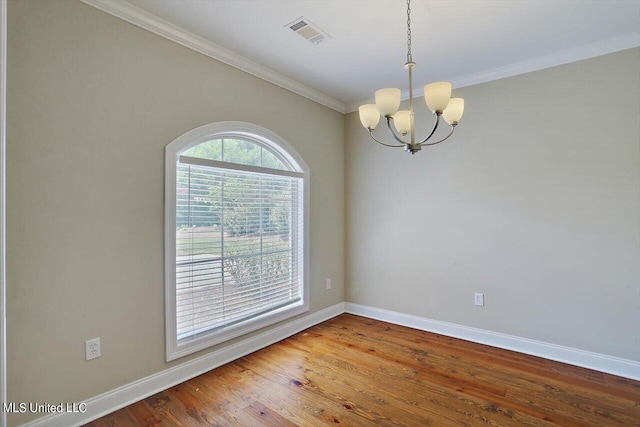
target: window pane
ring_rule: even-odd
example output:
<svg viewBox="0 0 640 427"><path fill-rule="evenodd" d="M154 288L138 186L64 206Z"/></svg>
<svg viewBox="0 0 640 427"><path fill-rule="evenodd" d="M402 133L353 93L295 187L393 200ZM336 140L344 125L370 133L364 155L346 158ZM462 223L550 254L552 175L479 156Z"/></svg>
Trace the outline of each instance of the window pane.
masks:
<svg viewBox="0 0 640 427"><path fill-rule="evenodd" d="M261 166L261 152L262 148L260 146L248 141L225 138L223 141L224 147L223 161L228 162L256 166Z"/></svg>
<svg viewBox="0 0 640 427"><path fill-rule="evenodd" d="M177 164L176 204L176 282L177 332L178 336L208 326L222 306L223 301L219 284L222 273L222 262L220 257L222 250L222 228L220 224L220 209L216 202L216 191L220 186L220 179L213 171L205 169L193 170L188 166Z"/></svg>
<svg viewBox="0 0 640 427"><path fill-rule="evenodd" d="M204 142L193 147L180 154L191 157L242 164L248 165L259 166L280 170L286 170L288 169L282 161L275 155L267 149L250 141L224 138Z"/></svg>
<svg viewBox="0 0 640 427"><path fill-rule="evenodd" d="M263 149L262 154L262 166L264 167L282 170L287 170L287 167L272 153L266 149Z"/></svg>
<svg viewBox="0 0 640 427"><path fill-rule="evenodd" d="M206 159L213 160L222 161L222 139L215 139L217 140L207 141L197 145L185 151L181 154L186 156Z"/></svg>
<svg viewBox="0 0 640 427"><path fill-rule="evenodd" d="M188 338L205 331L222 327L301 300L303 283L300 252L303 244L293 234L300 236L302 224L296 214L302 210L301 202L302 178L241 171L216 167L189 165L178 162L176 190L176 308L179 339Z"/></svg>

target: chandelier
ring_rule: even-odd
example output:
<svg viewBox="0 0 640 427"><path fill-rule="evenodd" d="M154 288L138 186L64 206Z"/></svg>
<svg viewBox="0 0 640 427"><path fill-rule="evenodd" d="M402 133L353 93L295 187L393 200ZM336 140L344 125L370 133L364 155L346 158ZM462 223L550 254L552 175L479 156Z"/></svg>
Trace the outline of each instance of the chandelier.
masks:
<svg viewBox="0 0 640 427"><path fill-rule="evenodd" d="M431 83L424 86L424 96L427 106L435 116L435 120L429 135L423 140L416 143L414 110L413 105L413 88L412 71L416 64L412 61L411 46L411 17L410 0L407 0L407 61L404 67L408 70L409 78L409 110L399 110L401 99L401 90L396 88L389 88L381 89L375 92L375 104L367 104L359 107L359 114L362 125L368 130L370 135L373 140L387 147L404 147L405 151L414 154L424 146L430 146L443 142L452 135L463 114L464 102L463 98L451 98L451 82L441 82ZM373 133L380 119L381 114L386 120L388 129L392 136L399 144L388 144L377 139ZM448 124L450 128L449 134L442 139L434 142L429 142L439 126L441 116ZM397 132L393 130L394 126Z"/></svg>

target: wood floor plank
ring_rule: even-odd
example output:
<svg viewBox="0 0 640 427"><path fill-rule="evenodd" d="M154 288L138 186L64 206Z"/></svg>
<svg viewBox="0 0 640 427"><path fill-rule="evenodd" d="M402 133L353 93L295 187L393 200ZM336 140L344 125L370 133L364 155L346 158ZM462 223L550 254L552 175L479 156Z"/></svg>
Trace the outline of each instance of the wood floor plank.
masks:
<svg viewBox="0 0 640 427"><path fill-rule="evenodd" d="M440 418L445 418L446 413L455 425L459 425L471 418L480 418L486 410L492 414L492 419L485 418L486 424L511 425L515 420L521 425L543 425L543 412L533 412L537 417L530 417L530 411L513 412L513 405L500 407L491 396L468 393L457 383L449 384L448 380L433 381L433 377L427 381L420 380L418 371L402 368L395 370L394 365L379 360L369 354L358 354L345 347L340 354L330 351L310 355L309 365L315 366L318 371L325 372L336 371L337 376L344 375L353 382L358 379L379 394L383 402L393 401L397 404L392 407L395 419L399 417L398 409L405 409L415 418L420 412L425 422L432 420L434 414L438 414ZM351 366L345 367L343 363L348 360ZM421 406L413 408L419 402ZM339 369L333 369L341 364ZM382 389L376 390L382 384ZM403 404L410 405L405 408Z"/></svg>
<svg viewBox="0 0 640 427"><path fill-rule="evenodd" d="M405 366L411 366L424 374L442 375L452 384L460 384L469 389L492 391L484 384L491 384L500 386L493 392L504 397L506 393L510 393L509 399L518 404L522 411L527 407L538 410L538 414L545 413L548 418L560 421L565 425L575 425L570 418L575 418L578 426L591 419L606 417L615 407L626 406L631 410L635 404L631 401L615 396L604 396L596 394L591 390L564 383L553 377L530 375L524 379L520 374L521 370L501 364L496 364L477 356L471 359L460 356L458 350L454 356L450 351L440 352L429 346L429 352L423 350L423 346L406 345L405 341L396 334L371 334L367 336L351 330L345 335L345 329L341 326L340 331L345 343L353 344L358 341L363 347L375 345L378 350L377 354L393 354L395 360L400 361ZM628 417L617 417L616 420L622 423L630 423L634 421ZM328 338L334 338L330 330L325 329ZM504 402L505 398L493 397L494 400ZM430 381L438 381L432 377ZM492 398L488 394L483 397ZM575 409L581 409L580 414Z"/></svg>
<svg viewBox="0 0 640 427"><path fill-rule="evenodd" d="M316 357L312 355L305 378L305 386L311 386L315 388L317 393L325 393L337 384L342 392L337 396L337 403L343 402L348 409L362 412L372 415L378 425L387 422L397 422L404 425L413 422L422 425L430 424L433 414L438 413L441 419L439 425L459 425L460 420L457 413L452 413L444 402L452 396L443 393L439 394L431 388L428 399L416 393L424 393L424 390L412 389L406 382L404 388L401 383L390 378L381 378L374 372L364 373L356 367L343 364L325 355ZM410 392L414 398L406 398L406 392ZM419 405L416 397L421 400ZM458 401L456 407L460 407Z"/></svg>
<svg viewBox="0 0 640 427"><path fill-rule="evenodd" d="M177 426L319 426L475 426L536 427L571 426L640 426L640 382L556 362L348 314L343 314L268 347L131 405L88 424L92 427Z"/></svg>
<svg viewBox="0 0 640 427"><path fill-rule="evenodd" d="M211 388L196 381L189 381L180 385L193 397L194 401L191 411L197 415L201 421L202 425L225 426L243 426L252 422L252 418L242 409L252 404L246 400L230 402L227 398L228 393L221 393L215 388Z"/></svg>
<svg viewBox="0 0 640 427"><path fill-rule="evenodd" d="M533 356L487 346L482 346L463 340L389 324L385 322L353 316L345 318L345 322L340 324L340 328L346 331L350 324L359 327L363 325L369 326L380 332L384 331L386 336L390 339L397 338L418 344L424 344L433 349L449 349L455 346L457 355L468 355L488 362L492 361L498 363L498 365L514 367L520 371L525 371L552 378L562 375L563 382L579 385L586 385L591 389L597 389L607 394L618 395L627 398L637 396L640 391L640 383L624 378L604 374L600 372L561 363L550 365L547 360ZM318 326L329 327L332 323L330 321Z"/></svg>
<svg viewBox="0 0 640 427"><path fill-rule="evenodd" d="M488 386L476 384L468 381L463 381L450 375L429 375L427 379L422 378L424 370L414 366L408 370L405 368L412 366L413 360L404 360L401 365L389 359L381 361L376 359L382 352L371 352L371 347L369 354L363 353L358 355L356 350L356 356L360 365L364 365L364 371L381 371L375 366L384 366L384 373L392 377L376 378L377 383L389 385L393 382L389 380L395 376L400 381L399 387L413 395L418 395L422 392L429 391L430 396L422 396L425 404L434 393L439 393L439 397L459 405L463 402L460 400L464 397L464 402L475 407L474 413L481 413L485 410L491 411L496 418L498 413L503 413L508 417L507 424L513 423L514 414L513 409L519 409L520 413L515 413L522 418L517 421L522 425L539 425L543 424L544 413L522 405L518 406L511 404L503 408L498 402L506 402L505 398L497 400L495 396L504 396L504 391L500 390L496 391ZM349 358L347 354L351 351L349 345L345 345L339 357L344 359ZM393 367L397 364L402 368L398 373L393 373ZM441 402L436 407L438 411L445 412ZM533 415L534 419L525 420L524 414ZM475 388L478 392L472 393L468 392L471 387ZM367 358L372 358L372 362L367 365ZM353 376L358 375L356 371L347 375ZM442 386L441 390L436 390L434 386ZM453 399L449 394L454 394L458 400ZM457 423L462 422L462 418L456 418ZM481 398L481 401L470 397L472 396ZM326 336L324 342L330 342ZM568 420L565 425L572 425ZM318 355L321 359L326 356ZM328 350L325 346L325 355ZM284 343L296 337L292 337Z"/></svg>
<svg viewBox="0 0 640 427"><path fill-rule="evenodd" d="M606 418L614 408L627 407L629 416L617 417L618 422L631 423L637 420L633 412L637 407L635 401L608 395L584 386L584 381L580 381L580 386L576 386L576 382L558 378L558 372L553 376L546 375L522 376L522 372L533 372L524 366L517 370L510 364L492 362L476 355L468 360L456 349L454 357L448 357L443 360L434 346L429 347L430 353L416 358L410 353L419 353L419 348L406 348L396 333L376 337L378 349L401 347L400 351L393 352L395 356L405 357L405 364L412 365L417 361L422 368L420 372L438 371L442 367L442 374L478 388L473 384L479 382L497 384L507 388L511 400L516 401L522 398L521 403L534 407L538 407L566 424L570 423L562 412L569 409L569 417L580 423L597 423L597 418ZM629 391L622 394L628 397L632 395L639 396L632 384ZM436 358L434 363L425 362L429 358ZM467 378L456 378L462 372ZM348 336L347 341L351 342L356 338ZM581 409L580 413L575 412L577 408ZM586 373L594 372L582 369ZM463 362L462 367L459 362Z"/></svg>
<svg viewBox="0 0 640 427"><path fill-rule="evenodd" d="M354 416L347 417L354 423L376 425L400 425L397 419L388 419L380 409L382 401L377 397L374 389L363 392L361 388L349 381L345 382L339 380L348 378L337 377L334 372L327 370L317 373L307 359L304 363L304 372L300 370L298 362L303 359L297 358L294 364L283 363L288 359L281 354L272 351L267 354L260 352L252 356L251 365L253 370L265 377L278 378L281 383L291 383L308 393L313 395L315 400L324 402L326 407L336 408L342 412L347 411ZM267 361L274 356L283 361L276 365ZM376 401L377 405L371 405L371 401ZM397 414L397 418L401 418L401 414Z"/></svg>
<svg viewBox="0 0 640 427"><path fill-rule="evenodd" d="M308 388L304 388L304 383L299 380L300 375L275 375L271 372L263 370L255 358L251 357L250 365L245 369L253 375L254 381L254 388L269 401L272 408L278 409L282 406L296 418L288 417L295 422L297 417L301 420L298 425L325 425L329 421L336 423L341 421L347 425L360 426L366 426L367 424L354 417L340 404L336 405L333 401L326 396L320 394L310 393ZM246 359L242 358L233 363L242 364L247 367ZM274 359L274 366L280 366L286 361ZM250 356L258 355L262 351ZM302 365L298 369L305 369Z"/></svg>
<svg viewBox="0 0 640 427"><path fill-rule="evenodd" d="M269 426L294 427L297 425L280 415L275 411L259 402L255 402L244 409L245 411L252 415L261 426Z"/></svg>
<svg viewBox="0 0 640 427"><path fill-rule="evenodd" d="M144 405L139 402L130 406L128 411L117 411L104 417L99 419L94 422L96 427L125 427L135 425L141 425L157 427L161 426L161 421L153 416L147 409L145 414ZM137 412L141 410L143 412Z"/></svg>
<svg viewBox="0 0 640 427"><path fill-rule="evenodd" d="M233 381L224 385L226 394L235 396L246 402L251 402L248 406L255 401L259 401L298 425L323 425L316 419L324 410L318 406L318 402L309 401L306 397L295 400L290 387L282 387L270 380L257 375L252 371L240 366L241 360L228 364L241 370L243 376L247 378L248 382ZM193 379L211 391L214 388L218 388L222 385L220 381L201 383L206 375Z"/></svg>

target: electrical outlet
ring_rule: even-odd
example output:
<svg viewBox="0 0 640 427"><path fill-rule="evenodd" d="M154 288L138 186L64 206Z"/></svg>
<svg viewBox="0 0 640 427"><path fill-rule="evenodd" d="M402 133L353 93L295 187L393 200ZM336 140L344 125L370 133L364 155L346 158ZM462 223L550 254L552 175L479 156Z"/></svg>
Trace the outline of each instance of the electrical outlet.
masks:
<svg viewBox="0 0 640 427"><path fill-rule="evenodd" d="M474 296L474 302L475 306L483 307L484 305L484 294L482 293L475 293Z"/></svg>
<svg viewBox="0 0 640 427"><path fill-rule="evenodd" d="M85 341L85 345L86 359L87 361L93 359L97 358L101 356L101 350L100 337Z"/></svg>
<svg viewBox="0 0 640 427"><path fill-rule="evenodd" d="M329 278L327 278L326 281L326 289L329 290L331 289L332 285L332 280Z"/></svg>

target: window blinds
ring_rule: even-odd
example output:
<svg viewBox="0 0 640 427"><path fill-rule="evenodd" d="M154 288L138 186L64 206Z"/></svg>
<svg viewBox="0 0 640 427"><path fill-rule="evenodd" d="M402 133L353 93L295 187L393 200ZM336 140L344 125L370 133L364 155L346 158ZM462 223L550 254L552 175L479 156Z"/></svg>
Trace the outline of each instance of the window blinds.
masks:
<svg viewBox="0 0 640 427"><path fill-rule="evenodd" d="M250 319L272 310L301 302L303 287L303 175L297 172L234 164L181 156L177 164L176 197L176 308L178 341L192 338L201 333Z"/></svg>

